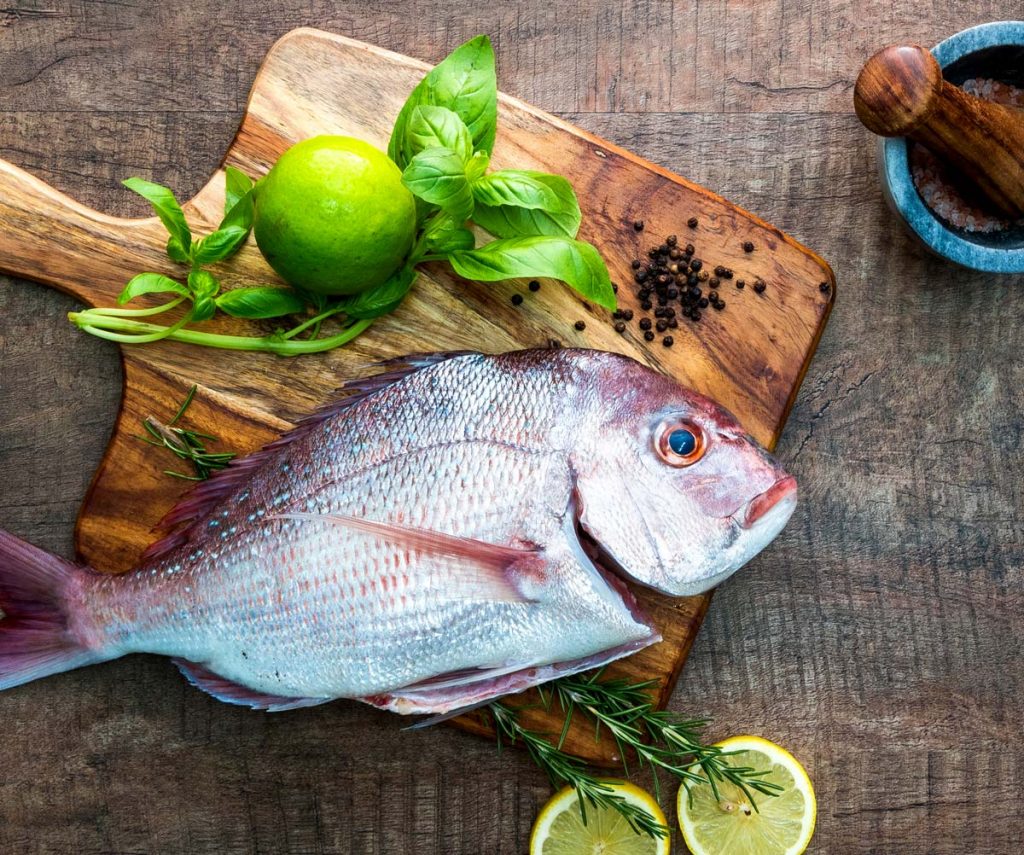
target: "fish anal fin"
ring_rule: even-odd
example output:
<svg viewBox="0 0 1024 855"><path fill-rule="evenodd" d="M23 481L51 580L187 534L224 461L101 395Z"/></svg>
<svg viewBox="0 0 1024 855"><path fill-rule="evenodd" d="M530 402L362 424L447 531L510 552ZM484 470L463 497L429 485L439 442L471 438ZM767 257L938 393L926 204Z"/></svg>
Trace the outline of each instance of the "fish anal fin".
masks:
<svg viewBox="0 0 1024 855"><path fill-rule="evenodd" d="M192 685L206 692L222 702L270 712L277 712L318 705L328 702L332 698L307 698L278 696L257 691L227 679L211 671L203 665L180 658L176 658L172 660Z"/></svg>
<svg viewBox="0 0 1024 855"><path fill-rule="evenodd" d="M340 526L422 553L456 559L452 567L453 578L468 584L473 592L482 600L504 602L530 602L517 585L517 581L526 578L543 579L545 571L546 561L540 550L532 546L523 547L502 545L415 527L375 521L339 514L321 514L296 512L276 515L268 518L303 520Z"/></svg>
<svg viewBox="0 0 1024 855"><path fill-rule="evenodd" d="M308 415L297 420L291 430L262 448L244 457L233 460L229 465L195 487L160 520L154 530L168 532L148 548L142 558L147 561L161 557L192 539L197 521L205 519L213 509L247 484L255 471L280 452L311 433L323 422L348 410L370 397L423 370L459 357L481 355L472 351L458 351L429 354L414 354L376 363L369 367L379 369L379 373L349 381L336 390L329 401Z"/></svg>

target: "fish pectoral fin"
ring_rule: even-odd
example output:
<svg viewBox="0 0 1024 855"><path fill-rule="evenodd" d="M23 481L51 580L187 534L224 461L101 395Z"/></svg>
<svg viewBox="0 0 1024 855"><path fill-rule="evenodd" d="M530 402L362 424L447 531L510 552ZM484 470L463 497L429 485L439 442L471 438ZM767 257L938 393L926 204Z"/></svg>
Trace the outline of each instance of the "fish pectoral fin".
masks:
<svg viewBox="0 0 1024 855"><path fill-rule="evenodd" d="M263 693L227 679L211 671L201 664L175 657L174 663L191 684L223 702L271 712L277 712L328 703L333 698L308 698L279 696Z"/></svg>
<svg viewBox="0 0 1024 855"><path fill-rule="evenodd" d="M341 514L321 514L296 512L273 515L267 518L306 520L342 526L418 552L456 559L461 562L452 566L453 581L455 577L468 584L475 597L485 601L521 603L534 601L522 593L516 583L516 579L528 576L543 578L546 562L539 548L507 546L415 527L369 520Z"/></svg>

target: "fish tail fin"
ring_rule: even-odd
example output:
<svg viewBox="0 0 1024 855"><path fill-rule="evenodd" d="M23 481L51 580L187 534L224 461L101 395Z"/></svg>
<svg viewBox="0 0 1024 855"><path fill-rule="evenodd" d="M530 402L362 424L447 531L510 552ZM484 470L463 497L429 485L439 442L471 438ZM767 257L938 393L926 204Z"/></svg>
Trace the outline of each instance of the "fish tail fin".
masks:
<svg viewBox="0 0 1024 855"><path fill-rule="evenodd" d="M83 572L81 567L44 551L0 530L0 659L0 690L7 689L27 682L103 660L107 657L81 643L69 627L65 593Z"/></svg>

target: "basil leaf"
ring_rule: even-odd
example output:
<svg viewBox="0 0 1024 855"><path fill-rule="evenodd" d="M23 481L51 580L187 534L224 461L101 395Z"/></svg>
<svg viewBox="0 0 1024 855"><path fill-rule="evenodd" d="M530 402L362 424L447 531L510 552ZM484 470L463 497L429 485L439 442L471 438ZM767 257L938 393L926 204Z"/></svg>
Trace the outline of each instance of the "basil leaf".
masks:
<svg viewBox="0 0 1024 855"><path fill-rule="evenodd" d="M167 240L166 249L167 254L171 260L180 263L186 263L190 262L189 252L187 248L183 247L177 238L172 236Z"/></svg>
<svg viewBox="0 0 1024 855"><path fill-rule="evenodd" d="M228 165L225 170L225 216L229 213L243 197L250 193L254 185L250 178L240 170Z"/></svg>
<svg viewBox="0 0 1024 855"><path fill-rule="evenodd" d="M164 275L156 273L143 273L135 276L127 284L117 299L118 304L123 304L142 294L151 293L172 293L183 296L189 296L189 292L184 285Z"/></svg>
<svg viewBox="0 0 1024 855"><path fill-rule="evenodd" d="M461 222L455 221L450 214L441 212L435 215L426 224L423 231L423 239L426 255L446 255L456 250L473 249L475 245L475 236L470 230L462 226Z"/></svg>
<svg viewBox="0 0 1024 855"><path fill-rule="evenodd" d="M581 221L581 213L575 193L570 183L560 176L531 171L503 170L484 176L473 183L472 188L477 204L473 217L475 222L496 236L501 238L534 235L554 235L575 238Z"/></svg>
<svg viewBox="0 0 1024 855"><path fill-rule="evenodd" d="M388 154L401 169L405 168L415 154L408 146L408 128L414 109L422 104L445 107L455 112L470 130L473 151L481 150L489 155L493 149L497 122L497 94L494 51L487 35L480 35L461 45L426 75L413 90L398 116L388 145Z"/></svg>
<svg viewBox="0 0 1024 855"><path fill-rule="evenodd" d="M220 228L196 243L192 253L194 264L206 264L220 261L228 258L238 251L248 237L249 229L237 226L230 226Z"/></svg>
<svg viewBox="0 0 1024 855"><path fill-rule="evenodd" d="M169 188L137 177L132 177L121 182L124 186L147 199L158 217L171 236L187 251L191 248L191 233L185 219L184 214L173 193Z"/></svg>
<svg viewBox="0 0 1024 855"><path fill-rule="evenodd" d="M252 228L254 217L254 186L250 179L241 171L229 166L226 170L225 191L225 214L218 229L233 227L242 228L247 232Z"/></svg>
<svg viewBox="0 0 1024 855"><path fill-rule="evenodd" d="M305 310L305 302L291 289L272 287L245 287L224 292L215 299L217 307L232 317L250 319L264 319L299 313Z"/></svg>
<svg viewBox="0 0 1024 855"><path fill-rule="evenodd" d="M595 247L587 243L557 236L532 236L496 240L472 251L456 251L450 255L449 260L456 272L465 278L483 281L498 281L512 278L545 277L561 280L577 290L583 297L608 309L616 308L616 299L605 264Z"/></svg>
<svg viewBox="0 0 1024 855"><path fill-rule="evenodd" d="M204 295L194 300L191 312L191 321L204 321L210 319L216 313L217 307L215 300L210 296Z"/></svg>
<svg viewBox="0 0 1024 855"><path fill-rule="evenodd" d="M484 175L489 165L490 158L487 154L481 151L476 151L466 165L466 171L467 179L472 183Z"/></svg>
<svg viewBox="0 0 1024 855"><path fill-rule="evenodd" d="M220 283L212 274L207 271L197 269L190 272L188 279L188 286L194 296L197 300L201 298L212 298L216 295L220 288Z"/></svg>
<svg viewBox="0 0 1024 855"><path fill-rule="evenodd" d="M390 313L396 309L411 288L417 276L416 269L410 266L404 266L381 285L374 289L342 300L341 304L349 317L357 319L371 319Z"/></svg>
<svg viewBox="0 0 1024 855"><path fill-rule="evenodd" d="M473 208L473 195L466 177L463 163L459 155L447 148L431 148L414 156L402 174L402 182L415 196L429 203L439 206L460 223L469 217Z"/></svg>
<svg viewBox="0 0 1024 855"><path fill-rule="evenodd" d="M408 150L414 155L431 148L448 148L459 156L465 164L473 155L472 140L469 129L456 113L444 107L428 105L420 105L413 110L408 124L407 137Z"/></svg>

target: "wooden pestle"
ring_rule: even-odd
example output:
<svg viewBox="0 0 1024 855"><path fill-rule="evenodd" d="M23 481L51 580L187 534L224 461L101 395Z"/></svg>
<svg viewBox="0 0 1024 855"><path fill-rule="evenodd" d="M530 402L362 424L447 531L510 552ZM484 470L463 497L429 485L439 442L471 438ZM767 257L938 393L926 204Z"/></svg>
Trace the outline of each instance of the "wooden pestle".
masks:
<svg viewBox="0 0 1024 855"><path fill-rule="evenodd" d="M905 136L924 144L935 154L961 170L999 211L1014 219L1024 216L1024 110L999 105L973 96L944 80L939 64L926 48L910 45L894 45L881 50L867 61L857 79L854 94L855 110L862 123L874 133L886 137Z"/></svg>

